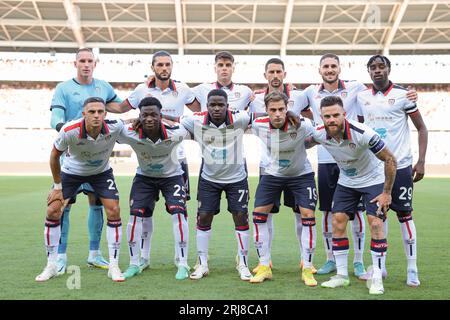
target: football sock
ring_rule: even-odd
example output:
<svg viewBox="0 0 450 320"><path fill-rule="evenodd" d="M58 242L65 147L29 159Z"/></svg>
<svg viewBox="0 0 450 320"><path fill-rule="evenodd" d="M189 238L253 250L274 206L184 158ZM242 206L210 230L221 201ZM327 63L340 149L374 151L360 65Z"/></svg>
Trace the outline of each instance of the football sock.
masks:
<svg viewBox="0 0 450 320"><path fill-rule="evenodd" d="M129 248L130 261L130 265L139 265L140 252L140 248L142 236L142 218L132 214L131 213L129 221L127 225L127 240Z"/></svg>
<svg viewBox="0 0 450 320"><path fill-rule="evenodd" d="M295 220L295 225L297 240L298 240L300 256L300 260L302 260L303 256L302 249L302 233L303 227L301 215L302 214L294 212Z"/></svg>
<svg viewBox="0 0 450 320"><path fill-rule="evenodd" d="M245 225L247 226L239 226L235 227L235 233L237 241L238 251L239 261L239 265L243 265L248 266L248 256L249 240L250 236L249 231L249 225Z"/></svg>
<svg viewBox="0 0 450 320"><path fill-rule="evenodd" d="M122 236L122 226L121 219L113 220L107 219L107 238L109 253L109 260L110 266L117 266L119 261L120 247L121 240Z"/></svg>
<svg viewBox="0 0 450 320"><path fill-rule="evenodd" d="M302 245L303 267L306 268L312 268L313 259L316 245L316 221L314 217L312 218L302 218L302 226L303 230L302 231L301 241Z"/></svg>
<svg viewBox="0 0 450 320"><path fill-rule="evenodd" d="M381 279L382 277L383 264L385 264L386 255L385 254L387 251L387 243L386 239L372 239L371 242L371 251L373 270L373 278Z"/></svg>
<svg viewBox="0 0 450 320"><path fill-rule="evenodd" d="M349 242L348 238L334 238L333 236L332 241L332 249L336 263L337 273L337 275L348 277L348 262L349 246Z"/></svg>
<svg viewBox="0 0 450 320"><path fill-rule="evenodd" d="M254 239L255 247L257 251L257 254L259 258L259 262L261 265L268 266L270 265L271 256L270 254L269 239L270 239L267 222L268 214L253 212L254 232Z"/></svg>
<svg viewBox="0 0 450 320"><path fill-rule="evenodd" d="M364 244L365 240L365 221L363 216L363 212L358 210L355 214L355 218L352 222L352 232L354 248L354 258L353 262L359 262L363 263Z"/></svg>
<svg viewBox="0 0 450 320"><path fill-rule="evenodd" d="M188 251L189 231L188 226L187 215L181 213L171 214L172 221L173 231L175 242L175 247L177 251L177 255L179 259L179 264L187 266Z"/></svg>
<svg viewBox="0 0 450 320"><path fill-rule="evenodd" d="M273 214L268 214L267 222L268 226L269 238L269 245L270 251L272 247L272 243L274 235L274 229L273 218Z"/></svg>
<svg viewBox="0 0 450 320"><path fill-rule="evenodd" d="M196 236L197 248L197 252L199 260L199 264L208 266L207 256L208 258L208 250L209 242L211 234L211 228L210 226L206 227L201 227L197 225L197 232Z"/></svg>
<svg viewBox="0 0 450 320"><path fill-rule="evenodd" d="M141 258L147 261L147 263L150 259L151 245L151 241L153 230L153 224L152 217L142 217L142 230L140 247L141 249Z"/></svg>
<svg viewBox="0 0 450 320"><path fill-rule="evenodd" d="M44 236L47 255L48 263L56 263L58 255L58 249L61 232L60 220L52 220L47 218L45 221Z"/></svg>
<svg viewBox="0 0 450 320"><path fill-rule="evenodd" d="M334 261L333 249L332 224L332 213L329 211L323 211L322 224L324 246L327 258L327 261Z"/></svg>
<svg viewBox="0 0 450 320"><path fill-rule="evenodd" d="M67 249L67 245L69 232L70 224L70 213L71 205L68 205L64 208L63 213L61 219L60 226L61 224L61 236L59 241L58 252L60 254L65 254Z"/></svg>
<svg viewBox="0 0 450 320"><path fill-rule="evenodd" d="M407 258L408 265L408 269L417 270L417 241L416 228L410 212L409 214L398 218L399 220L402 234L404 250Z"/></svg>
<svg viewBox="0 0 450 320"><path fill-rule="evenodd" d="M90 250L95 251L99 250L100 246L100 242L102 234L103 224L104 222L102 206L90 205L88 215L88 227L90 243Z"/></svg>

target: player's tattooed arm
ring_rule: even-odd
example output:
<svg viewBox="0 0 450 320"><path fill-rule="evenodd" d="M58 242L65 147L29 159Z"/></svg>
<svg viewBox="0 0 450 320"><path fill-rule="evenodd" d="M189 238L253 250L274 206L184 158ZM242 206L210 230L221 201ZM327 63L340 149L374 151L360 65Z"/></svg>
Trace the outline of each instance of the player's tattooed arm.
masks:
<svg viewBox="0 0 450 320"><path fill-rule="evenodd" d="M393 185L394 184L397 168L397 163L396 159L389 149L386 147L380 151L376 154L377 158L384 162L385 179L383 192L375 198L370 201L373 203L378 203L377 215L381 215L385 214L388 210L392 200L391 194Z"/></svg>
<svg viewBox="0 0 450 320"><path fill-rule="evenodd" d="M425 172L425 158L427 149L428 139L428 131L423 119L419 111L410 114L409 115L414 125L418 132L419 155L417 163L413 166L413 182L417 182L423 179Z"/></svg>

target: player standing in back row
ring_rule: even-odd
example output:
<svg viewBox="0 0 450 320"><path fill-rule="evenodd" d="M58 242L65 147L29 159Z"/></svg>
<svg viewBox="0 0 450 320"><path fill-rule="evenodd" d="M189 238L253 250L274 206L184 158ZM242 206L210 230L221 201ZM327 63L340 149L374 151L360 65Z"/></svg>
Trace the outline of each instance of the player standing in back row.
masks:
<svg viewBox="0 0 450 320"><path fill-rule="evenodd" d="M391 64L387 57L380 55L375 55L368 60L367 68L373 82L373 87L358 94L358 103L364 117L364 122L383 138L387 146L394 154L398 163L396 177L392 192L392 203L389 207L396 212L400 225L407 262L407 285L414 287L420 286L417 264L417 238L415 224L412 217L413 183L421 180L424 176L426 150L427 150L428 131L419 110L415 104L407 99L406 95L407 89L392 83L389 79ZM419 155L417 163L412 167L413 159L411 151L410 132L407 118L410 118L418 132ZM387 273L383 265L385 276Z"/></svg>
<svg viewBox="0 0 450 320"><path fill-rule="evenodd" d="M96 66L96 62L94 54L90 48L82 48L77 51L74 64L77 70L77 74L75 78L69 80L58 84L55 90L51 103L51 126L59 132L62 126L68 122L82 117L83 105L84 101L90 97L101 97L106 103L106 108L108 112L112 108L117 108L122 100L117 96L112 87L108 82L93 78L93 73ZM87 260L88 266L92 266L104 269L108 269L108 263L103 257L100 250L100 242L104 223L102 205L100 200L89 184L83 184L77 192L86 194L89 201L88 224L88 228L90 244L89 255ZM67 263L67 256L66 252L69 232L71 206L76 200L76 193L65 208L61 221L61 237L58 249L58 275L65 274ZM61 158L63 162L65 154Z"/></svg>

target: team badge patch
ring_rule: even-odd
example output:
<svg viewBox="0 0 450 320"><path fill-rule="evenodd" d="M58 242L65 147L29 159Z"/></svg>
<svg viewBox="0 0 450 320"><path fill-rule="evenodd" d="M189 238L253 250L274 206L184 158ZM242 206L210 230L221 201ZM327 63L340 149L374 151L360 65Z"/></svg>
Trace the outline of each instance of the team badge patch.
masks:
<svg viewBox="0 0 450 320"><path fill-rule="evenodd" d="M350 149L355 149L356 148L356 144L352 142L350 143L349 144Z"/></svg>
<svg viewBox="0 0 450 320"><path fill-rule="evenodd" d="M177 91L173 91L172 93L173 97L176 97L174 98L178 97L178 92Z"/></svg>
<svg viewBox="0 0 450 320"><path fill-rule="evenodd" d="M294 101L293 100L289 100L288 103L288 108L292 108L294 104Z"/></svg>
<svg viewBox="0 0 450 320"><path fill-rule="evenodd" d="M241 95L240 92L235 92L235 94L234 94L236 98L240 98Z"/></svg>
<svg viewBox="0 0 450 320"><path fill-rule="evenodd" d="M153 95L149 93L148 93L144 96L147 97L152 97Z"/></svg>
<svg viewBox="0 0 450 320"><path fill-rule="evenodd" d="M389 99L388 101L389 105L394 105L395 101L395 99Z"/></svg>
<svg viewBox="0 0 450 320"><path fill-rule="evenodd" d="M101 88L99 87L95 87L95 89L96 93L100 93L101 92Z"/></svg>
<svg viewBox="0 0 450 320"><path fill-rule="evenodd" d="M341 97L344 98L346 98L348 94L346 91L342 91L341 93Z"/></svg>
<svg viewBox="0 0 450 320"><path fill-rule="evenodd" d="M294 132L290 133L290 135L291 139L295 140L297 136L297 132Z"/></svg>

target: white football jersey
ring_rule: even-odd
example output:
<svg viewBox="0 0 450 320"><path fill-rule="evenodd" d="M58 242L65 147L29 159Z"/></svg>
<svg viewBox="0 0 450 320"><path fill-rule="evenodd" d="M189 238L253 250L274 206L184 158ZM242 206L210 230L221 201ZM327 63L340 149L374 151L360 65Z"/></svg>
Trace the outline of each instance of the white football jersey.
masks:
<svg viewBox="0 0 450 320"><path fill-rule="evenodd" d="M308 106L311 110L313 114L313 118L316 125L324 124L321 118L320 103L323 97L330 96L338 96L342 99L347 119L358 121L357 117L359 112L357 104L357 93L367 89L365 85L356 81L348 81L338 80L338 89L332 92L330 92L324 88L323 84L311 85L302 91L307 98L303 100L300 100L298 105L294 105L292 110L298 114ZM317 150L318 158L318 163L335 163L333 157L328 153L326 149L319 145Z"/></svg>
<svg viewBox="0 0 450 320"><path fill-rule="evenodd" d="M126 100L130 106L135 109L137 108L141 100L146 97L156 97L161 103L162 107L161 114L176 117L181 117L184 113L184 106L190 104L195 100L195 96L193 92L185 83L173 80L169 80L169 87L163 90L155 86L155 81L154 81L147 85L147 83L142 83L138 85ZM186 158L183 146L178 147L178 157L182 159Z"/></svg>
<svg viewBox="0 0 450 320"><path fill-rule="evenodd" d="M324 126L317 126L313 136L314 140L324 146L328 152L332 155L340 169L338 184L346 187L355 188L361 188L384 183L385 179L383 162L378 159L375 155L386 147L383 141L376 132L366 125L352 120L345 120L344 138L339 142L327 135L326 130Z"/></svg>
<svg viewBox="0 0 450 320"><path fill-rule="evenodd" d="M305 139L313 134L314 129L310 119L301 119L301 125L298 129L293 126L286 120L284 126L279 129L273 128L271 124L268 116L255 119L252 123L252 131L264 144L266 154L270 156L268 164L265 168L265 173L274 176L283 177L298 176L307 174L313 171L310 163L307 157L305 146Z"/></svg>
<svg viewBox="0 0 450 320"><path fill-rule="evenodd" d="M194 93L196 98L200 102L202 112L207 110L207 97L209 92L214 89L220 89L224 90L227 94L228 98L229 110L245 110L250 102L251 100L252 92L250 88L244 85L236 84L232 83L228 86L223 87L216 82L211 83L204 83L198 85L192 89Z"/></svg>
<svg viewBox="0 0 450 320"><path fill-rule="evenodd" d="M289 99L288 104L288 110L300 110L301 106L306 104L305 101L306 97L301 90L294 90L290 89L289 85L285 84L283 86L283 92L287 95ZM253 92L254 97L253 101L249 105L249 112L256 113L266 113L266 109L264 99L268 92L268 88L265 89L257 90ZM261 150L260 165L261 168L264 168L268 166L270 162L270 157L268 153L265 145L261 141L260 146Z"/></svg>
<svg viewBox="0 0 450 320"><path fill-rule="evenodd" d="M165 178L184 174L177 156L176 151L183 139L188 136L188 132L180 125L172 126L162 123L161 128L161 136L159 140L154 142L146 136L141 127L137 133L132 127L132 124L124 126L118 139L119 143L129 144L135 152L139 163L136 173L145 176L159 178Z"/></svg>
<svg viewBox="0 0 450 320"><path fill-rule="evenodd" d="M62 166L61 171L70 174L82 176L89 176L99 174L110 169L109 159L117 138L123 127L123 122L114 120L104 120L101 132L95 140L87 134L84 118L65 123L54 143L54 147L61 152L66 151L65 157Z"/></svg>
<svg viewBox="0 0 450 320"><path fill-rule="evenodd" d="M365 124L375 130L386 143L387 147L392 151L397 160L397 168L401 169L412 165L413 158L411 153L410 132L408 122L408 115L418 111L416 104L406 98L407 89L391 83L391 84L386 92L377 91L373 88L358 93L358 103L364 117Z"/></svg>
<svg viewBox="0 0 450 320"><path fill-rule="evenodd" d="M246 178L245 163L242 150L243 146L243 135L249 124L251 119L250 115L245 111L228 111L225 122L217 128L212 122L211 124L208 111L205 111L183 116L180 121L183 126L188 130L201 147L203 160L201 172L201 176L206 180L217 183L232 183L240 181Z"/></svg>

